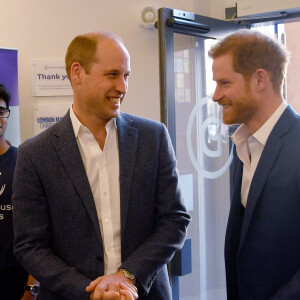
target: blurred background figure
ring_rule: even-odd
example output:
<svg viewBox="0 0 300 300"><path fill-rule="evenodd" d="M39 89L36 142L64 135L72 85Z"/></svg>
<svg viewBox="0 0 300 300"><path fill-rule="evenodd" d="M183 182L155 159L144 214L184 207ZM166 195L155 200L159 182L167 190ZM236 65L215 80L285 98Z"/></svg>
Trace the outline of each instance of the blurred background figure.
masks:
<svg viewBox="0 0 300 300"><path fill-rule="evenodd" d="M36 297L29 291L23 291L28 279L28 285L34 285L35 281L32 277L28 278L28 274L19 264L13 253L13 241L14 235L13 231L12 206L11 200L12 194L12 184L17 155L17 148L11 145L10 142L5 139L5 132L7 127L10 114L9 105L11 97L7 87L0 83L0 236L1 234L0 244L0 299L6 300L35 299Z"/></svg>

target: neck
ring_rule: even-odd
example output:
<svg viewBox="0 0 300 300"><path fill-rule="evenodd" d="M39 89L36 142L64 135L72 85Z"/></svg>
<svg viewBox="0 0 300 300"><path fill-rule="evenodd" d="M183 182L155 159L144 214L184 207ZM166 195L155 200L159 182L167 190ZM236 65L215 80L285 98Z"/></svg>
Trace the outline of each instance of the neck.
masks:
<svg viewBox="0 0 300 300"><path fill-rule="evenodd" d="M111 120L107 119L103 119L99 118L92 114L91 114L87 117L86 115L82 115L78 112L81 110L77 111L73 103L73 111L76 116L82 125L83 125L88 128L95 138L101 149L103 150L105 143L107 133L106 132L106 127L107 123Z"/></svg>
<svg viewBox="0 0 300 300"><path fill-rule="evenodd" d="M1 138L0 141L0 155L3 155L6 151L7 153L7 151L10 147L10 146L4 138Z"/></svg>
<svg viewBox="0 0 300 300"><path fill-rule="evenodd" d="M92 110L88 110L86 107L82 107L77 103L80 101L75 101L74 97L72 108L74 113L78 119L81 123L81 124L85 126L92 132L99 130L99 129L104 130L106 125L111 120L109 119L105 119L101 118L95 114ZM84 111L86 113L81 113Z"/></svg>
<svg viewBox="0 0 300 300"><path fill-rule="evenodd" d="M245 124L248 127L249 131L252 135L263 126L268 119L269 119L282 103L284 101L281 95L272 95L272 97L265 96L262 100L263 104L255 116L251 119L249 123Z"/></svg>

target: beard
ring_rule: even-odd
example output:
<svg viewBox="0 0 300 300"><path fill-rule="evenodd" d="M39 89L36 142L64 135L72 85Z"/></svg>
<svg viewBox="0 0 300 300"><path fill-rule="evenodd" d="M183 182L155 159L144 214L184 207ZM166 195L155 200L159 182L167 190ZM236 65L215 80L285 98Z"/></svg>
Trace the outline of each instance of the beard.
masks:
<svg viewBox="0 0 300 300"><path fill-rule="evenodd" d="M222 105L226 104L227 105L231 105L227 108L223 108L223 123L229 125L246 123L254 117L254 116L257 112L259 108L259 104L257 100L253 96L251 92L247 91L246 91L245 95L241 97L237 100L233 101L229 99L223 99L222 101Z"/></svg>

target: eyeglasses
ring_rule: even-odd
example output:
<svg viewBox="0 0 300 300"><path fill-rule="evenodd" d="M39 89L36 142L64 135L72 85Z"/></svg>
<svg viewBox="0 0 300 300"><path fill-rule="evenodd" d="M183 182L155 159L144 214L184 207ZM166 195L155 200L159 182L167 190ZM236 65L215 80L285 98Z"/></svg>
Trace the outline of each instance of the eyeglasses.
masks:
<svg viewBox="0 0 300 300"><path fill-rule="evenodd" d="M8 118L10 115L10 110L8 109L1 109L0 112L0 118Z"/></svg>

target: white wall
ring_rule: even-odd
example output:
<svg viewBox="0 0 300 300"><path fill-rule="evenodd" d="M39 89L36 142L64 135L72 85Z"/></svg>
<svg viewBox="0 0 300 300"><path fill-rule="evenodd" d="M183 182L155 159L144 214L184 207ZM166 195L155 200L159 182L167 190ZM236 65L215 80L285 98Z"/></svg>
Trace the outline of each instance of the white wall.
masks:
<svg viewBox="0 0 300 300"><path fill-rule="evenodd" d="M67 46L75 36L84 32L95 30L105 30L114 32L122 37L131 54L132 75L130 79L128 94L122 106L122 110L131 113L158 120L160 119L159 78L158 43L158 35L156 29L148 30L140 26L140 13L145 6L152 6L156 8L165 7L180 9L215 18L224 19L225 15L225 7L235 6L236 0L112 0L108 1L100 0L28 0L24 1L18 0L1 0L0 37L0 47L15 48L19 49L19 86L20 106L21 142L33 135L33 109L35 104L57 104L71 103L73 97L31 97L31 64L33 60L42 59L46 60L57 59L64 59Z"/></svg>
<svg viewBox="0 0 300 300"><path fill-rule="evenodd" d="M230 7L234 7L236 4L236 0L211 0L210 3L210 17L220 19L225 20L225 8Z"/></svg>
<svg viewBox="0 0 300 300"><path fill-rule="evenodd" d="M209 2L205 0L126 0L112 0L108 1L92 0L28 0L24 1L16 0L1 0L0 37L0 47L15 48L19 49L19 82L21 142L33 135L33 109L35 104L50 104L71 103L73 97L32 97L31 84L31 64L33 60L42 59L47 60L64 58L67 46L75 36L84 32L95 30L102 30L111 31L119 35L123 38L128 49L131 54L131 61L132 75L129 82L129 90L126 98L122 105L122 110L128 112L149 118L160 120L159 80L158 41L157 30L148 30L141 27L139 17L141 11L146 6L174 8L209 15Z"/></svg>
<svg viewBox="0 0 300 300"><path fill-rule="evenodd" d="M299 0L261 0L210 0L210 16L214 18L225 19L225 8L231 7L235 7L237 4L237 11L238 17L249 16L258 14L262 14L270 12L274 12L287 11L294 13L299 12L300 8Z"/></svg>

